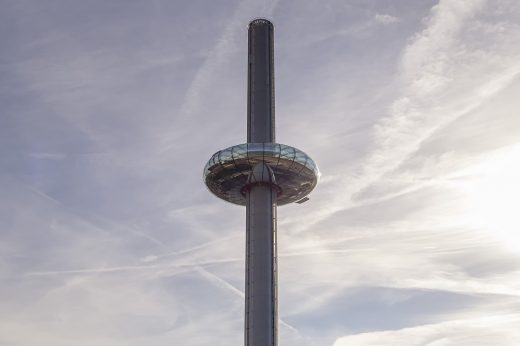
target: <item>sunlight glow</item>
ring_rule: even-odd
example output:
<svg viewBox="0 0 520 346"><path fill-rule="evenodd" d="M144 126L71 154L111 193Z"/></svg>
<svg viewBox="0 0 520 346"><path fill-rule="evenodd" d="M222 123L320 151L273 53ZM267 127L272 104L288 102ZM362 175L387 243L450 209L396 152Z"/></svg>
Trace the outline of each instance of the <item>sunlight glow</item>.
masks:
<svg viewBox="0 0 520 346"><path fill-rule="evenodd" d="M475 166L468 172L471 178L462 185L465 193L465 206L468 223L487 232L496 239L505 243L505 245L520 249L520 143L498 150Z"/></svg>

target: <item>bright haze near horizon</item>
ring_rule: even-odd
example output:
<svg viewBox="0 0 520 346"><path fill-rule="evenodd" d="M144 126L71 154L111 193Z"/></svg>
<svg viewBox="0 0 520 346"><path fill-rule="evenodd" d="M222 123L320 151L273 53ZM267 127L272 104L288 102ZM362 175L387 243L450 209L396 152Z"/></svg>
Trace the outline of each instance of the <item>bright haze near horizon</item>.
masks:
<svg viewBox="0 0 520 346"><path fill-rule="evenodd" d="M245 209L215 198L202 183L202 168L215 151L246 141L247 23L258 16L272 20L275 26L276 115L277 141L303 150L317 162L323 176L308 202L278 208L280 346L462 345L520 345L520 3L516 0L408 1L287 1L224 0L220 1L6 1L1 1L0 23L0 346L98 346L243 345Z"/></svg>

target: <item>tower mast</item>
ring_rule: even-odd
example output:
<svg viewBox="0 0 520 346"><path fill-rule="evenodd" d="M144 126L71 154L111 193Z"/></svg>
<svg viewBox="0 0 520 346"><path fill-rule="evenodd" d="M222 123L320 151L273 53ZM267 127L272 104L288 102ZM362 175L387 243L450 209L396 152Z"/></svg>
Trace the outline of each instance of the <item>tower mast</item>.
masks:
<svg viewBox="0 0 520 346"><path fill-rule="evenodd" d="M218 197L226 201L246 207L246 264L245 291L245 346L278 346L277 244L277 206L302 201L316 186L320 175L318 168L312 159L302 151L293 147L275 142L273 24L265 19L256 19L250 23L248 31L248 101L247 124L247 143L236 145L216 152L207 163L204 169L203 179L209 190Z"/></svg>
<svg viewBox="0 0 520 346"><path fill-rule="evenodd" d="M275 179L271 168L263 162L255 164L247 181L250 187L246 193L246 221L247 225L246 234L246 275L245 306L245 346L274 346L278 345L277 282L276 223L277 192L274 187ZM271 143L275 141L273 28L272 22L262 19L256 19L249 24L248 35L248 114L247 123L248 143Z"/></svg>

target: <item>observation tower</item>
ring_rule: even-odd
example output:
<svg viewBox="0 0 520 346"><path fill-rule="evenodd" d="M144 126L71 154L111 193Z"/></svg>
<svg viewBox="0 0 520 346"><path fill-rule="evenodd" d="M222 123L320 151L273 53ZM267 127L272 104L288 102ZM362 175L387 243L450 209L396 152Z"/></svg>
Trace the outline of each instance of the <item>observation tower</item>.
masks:
<svg viewBox="0 0 520 346"><path fill-rule="evenodd" d="M274 68L273 24L265 19L255 19L248 26L248 98L247 121L247 143L236 145L216 152L207 163L204 169L203 178L206 185L213 194L226 201L246 207L246 266L245 289L245 346L278 346L277 279L277 245L276 222L277 206L297 202L303 202L316 185L319 177L319 170L313 160L302 151L291 146L275 143Z"/></svg>

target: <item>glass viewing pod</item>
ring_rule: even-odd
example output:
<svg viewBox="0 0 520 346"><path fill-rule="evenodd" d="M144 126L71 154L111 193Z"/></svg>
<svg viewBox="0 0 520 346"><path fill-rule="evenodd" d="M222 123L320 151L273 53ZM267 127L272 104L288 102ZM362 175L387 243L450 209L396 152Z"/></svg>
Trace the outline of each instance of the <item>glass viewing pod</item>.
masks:
<svg viewBox="0 0 520 346"><path fill-rule="evenodd" d="M205 165L203 176L204 182L211 192L223 200L242 206L246 204L245 190L249 174L255 165L263 162L271 168L275 177L275 186L278 193L277 205L284 205L301 200L312 191L318 182L320 174L317 165L307 154L300 150L283 144L271 143L247 143L230 147L216 152Z"/></svg>

